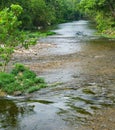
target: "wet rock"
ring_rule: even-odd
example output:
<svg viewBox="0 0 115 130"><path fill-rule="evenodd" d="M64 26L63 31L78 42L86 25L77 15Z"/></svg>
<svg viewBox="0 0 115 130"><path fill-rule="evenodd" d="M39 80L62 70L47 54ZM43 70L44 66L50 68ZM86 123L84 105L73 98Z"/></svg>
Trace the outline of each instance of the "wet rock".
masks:
<svg viewBox="0 0 115 130"><path fill-rule="evenodd" d="M21 96L22 94L22 92L20 91L16 91L12 94L15 96Z"/></svg>
<svg viewBox="0 0 115 130"><path fill-rule="evenodd" d="M79 31L75 33L77 34L75 35L83 35L83 32Z"/></svg>

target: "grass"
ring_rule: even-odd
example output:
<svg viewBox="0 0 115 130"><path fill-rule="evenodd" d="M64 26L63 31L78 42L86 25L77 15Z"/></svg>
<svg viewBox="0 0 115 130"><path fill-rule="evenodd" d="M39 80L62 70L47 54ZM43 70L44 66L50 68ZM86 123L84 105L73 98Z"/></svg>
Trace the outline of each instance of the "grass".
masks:
<svg viewBox="0 0 115 130"><path fill-rule="evenodd" d="M36 77L38 76L32 71L28 68L21 64L16 64L12 71L10 73L0 72L0 89L8 94L13 94L15 91L19 91L23 93L30 93L38 90L42 88L47 87L47 85L44 80L44 79L40 77Z"/></svg>

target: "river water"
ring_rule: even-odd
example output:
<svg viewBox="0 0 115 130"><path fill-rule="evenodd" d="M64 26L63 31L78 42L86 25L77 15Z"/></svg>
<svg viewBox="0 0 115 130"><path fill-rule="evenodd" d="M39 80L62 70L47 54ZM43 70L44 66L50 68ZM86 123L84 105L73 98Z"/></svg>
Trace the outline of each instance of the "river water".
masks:
<svg viewBox="0 0 115 130"><path fill-rule="evenodd" d="M101 37L95 35L96 30L91 22L83 20L65 23L58 25L58 29L53 30L56 34L48 37L39 39L39 43L28 50L20 50L15 53L10 64L10 66L16 62L20 62L28 66L40 76L45 78L50 87L41 90L32 94L27 97L14 97L10 96L4 97L0 97L0 130L114 130L115 126L115 61L115 40Z"/></svg>

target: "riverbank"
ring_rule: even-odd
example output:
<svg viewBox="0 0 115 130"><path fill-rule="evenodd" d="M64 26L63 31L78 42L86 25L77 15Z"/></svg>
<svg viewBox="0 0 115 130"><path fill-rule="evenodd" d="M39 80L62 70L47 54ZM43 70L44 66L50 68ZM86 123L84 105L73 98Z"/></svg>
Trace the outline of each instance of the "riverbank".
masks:
<svg viewBox="0 0 115 130"><path fill-rule="evenodd" d="M98 34L98 33L96 34L102 37L109 38L114 40L115 38L115 29L110 29L103 31L103 32Z"/></svg>

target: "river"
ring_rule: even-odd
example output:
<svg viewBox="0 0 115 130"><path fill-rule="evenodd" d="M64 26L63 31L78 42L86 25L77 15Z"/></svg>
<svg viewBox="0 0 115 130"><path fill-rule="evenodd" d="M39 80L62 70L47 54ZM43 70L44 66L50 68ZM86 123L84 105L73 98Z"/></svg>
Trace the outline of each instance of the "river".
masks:
<svg viewBox="0 0 115 130"><path fill-rule="evenodd" d="M27 97L14 97L10 96L6 97L0 97L0 130L114 130L115 126L115 61L115 40L101 37L95 35L96 30L94 25L90 22L85 20L80 20L67 23L59 24L57 29L53 30L56 34L54 35L39 39L39 43L32 47L28 50L20 50L15 53L9 66L15 63L20 62L28 66L40 76L45 78L50 87L42 89L39 91L32 94Z"/></svg>

